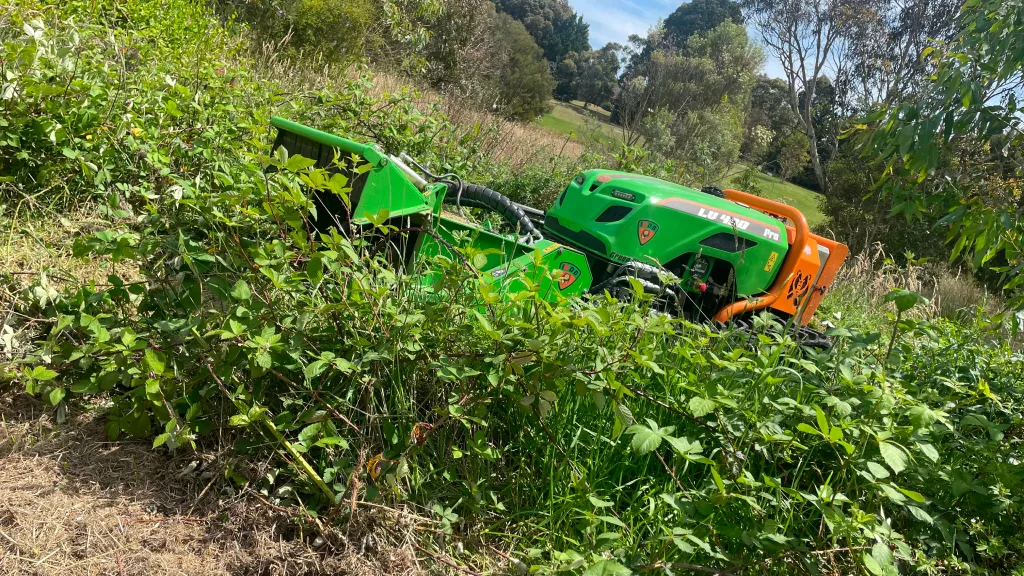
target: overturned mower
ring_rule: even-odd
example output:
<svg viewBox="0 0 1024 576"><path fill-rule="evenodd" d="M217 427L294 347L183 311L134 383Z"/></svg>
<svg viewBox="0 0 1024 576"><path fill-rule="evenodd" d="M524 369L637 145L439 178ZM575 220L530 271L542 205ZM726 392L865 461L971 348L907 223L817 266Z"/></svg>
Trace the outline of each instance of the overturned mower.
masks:
<svg viewBox="0 0 1024 576"><path fill-rule="evenodd" d="M476 269L501 293L525 289L525 280L539 286L541 295L548 299L607 291L620 298L630 298L637 285L653 296L654 305L663 312L693 320L746 325L754 314L767 310L792 326L799 340L810 346L827 346L827 338L806 327L849 252L845 245L811 234L804 215L793 207L736 190L692 189L655 178L607 170L587 170L574 178L545 212L517 204L499 192L463 182L453 174L435 176L407 156L393 157L374 146L356 143L279 118L271 120L278 132L274 147L315 160L318 167L347 173L350 209L339 197L318 192L317 228L359 229L384 216L402 232L394 255L407 269L423 258L474 248ZM442 204L487 210L499 216L509 233L499 233L442 213ZM422 279L426 289L438 280L428 273Z"/></svg>

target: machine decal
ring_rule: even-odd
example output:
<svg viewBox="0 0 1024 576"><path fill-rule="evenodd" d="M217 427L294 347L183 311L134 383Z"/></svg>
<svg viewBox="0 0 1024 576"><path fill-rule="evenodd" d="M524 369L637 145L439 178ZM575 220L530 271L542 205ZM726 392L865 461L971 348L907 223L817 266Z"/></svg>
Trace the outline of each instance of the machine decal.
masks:
<svg viewBox="0 0 1024 576"><path fill-rule="evenodd" d="M777 252L773 251L769 256L768 260L764 268L764 272L770 272L775 264L777 260L778 256Z"/></svg>
<svg viewBox="0 0 1024 576"><path fill-rule="evenodd" d="M661 201L660 205L685 213L693 215L712 221L718 222L755 236L776 241L781 240L781 230L773 225L755 221L751 221L738 215L679 198L668 198Z"/></svg>
<svg viewBox="0 0 1024 576"><path fill-rule="evenodd" d="M801 271L794 277L789 286L787 295L787 299L791 301L794 307L799 307L802 299L807 292L810 279L809 275L806 275Z"/></svg>
<svg viewBox="0 0 1024 576"><path fill-rule="evenodd" d="M559 280L559 289L564 290L571 286L578 278L580 276L581 272L580 268L568 262L564 262L559 265L559 269L563 272Z"/></svg>
<svg viewBox="0 0 1024 576"><path fill-rule="evenodd" d="M638 224L638 237L640 245L642 246L648 243L657 233L659 229L659 225L651 220L640 220Z"/></svg>

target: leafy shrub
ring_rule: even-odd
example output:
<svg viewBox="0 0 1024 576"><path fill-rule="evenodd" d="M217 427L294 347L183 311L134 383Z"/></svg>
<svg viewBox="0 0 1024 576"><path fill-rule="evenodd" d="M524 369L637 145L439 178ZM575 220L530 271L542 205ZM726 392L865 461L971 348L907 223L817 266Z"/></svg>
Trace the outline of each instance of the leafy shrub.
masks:
<svg viewBox="0 0 1024 576"><path fill-rule="evenodd" d="M874 243L881 243L887 253L899 255L910 252L920 257L947 258L950 251L945 245L945 231L937 225L938 218L925 219L911 223L903 213L892 214L889 206L874 196L875 183L871 171L865 169L864 162L850 146L844 146L837 157L828 165L829 183L829 194L821 200L821 210L829 218L829 226L833 233L849 245L853 254L869 249Z"/></svg>
<svg viewBox="0 0 1024 576"><path fill-rule="evenodd" d="M297 0L290 9L296 40L303 45L318 46L339 59L361 59L364 53L364 44L367 32L375 18L373 1L368 0Z"/></svg>

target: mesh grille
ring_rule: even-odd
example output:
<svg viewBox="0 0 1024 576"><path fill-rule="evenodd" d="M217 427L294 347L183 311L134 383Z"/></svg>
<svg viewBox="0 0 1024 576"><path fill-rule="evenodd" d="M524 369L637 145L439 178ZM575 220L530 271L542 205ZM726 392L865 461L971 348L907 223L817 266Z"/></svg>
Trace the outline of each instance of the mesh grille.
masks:
<svg viewBox="0 0 1024 576"><path fill-rule="evenodd" d="M721 232L708 237L701 241L700 245L732 253L748 250L757 244L755 242L731 233Z"/></svg>

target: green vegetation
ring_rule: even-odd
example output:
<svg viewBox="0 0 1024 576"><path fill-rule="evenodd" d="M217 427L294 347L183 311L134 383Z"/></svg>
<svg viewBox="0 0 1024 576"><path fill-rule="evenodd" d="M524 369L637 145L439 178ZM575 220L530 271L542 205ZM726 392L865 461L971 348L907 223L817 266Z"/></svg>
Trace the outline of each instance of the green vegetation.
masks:
<svg viewBox="0 0 1024 576"><path fill-rule="evenodd" d="M1024 570L1024 470L1024 355L1012 349L999 323L976 310L972 321L934 318L925 299L897 274L871 295L865 277L853 277L822 305L837 345L826 353L800 349L770 318L756 318L754 333L733 332L650 313L644 293L627 303L604 297L548 305L534 290L505 301L476 282L475 255L430 263L444 272L437 298L421 298L379 240L397 229L383 218L370 238L315 233L309 228L311 190L348 197L350 181L312 168L302 156L268 156L272 112L418 158L436 167L517 195L515 199L543 206L593 157L566 159L539 147L526 165L511 167L490 147L486 125L456 126L437 104L418 105L413 91L378 91L370 74L346 79L338 68L310 72L299 58L260 59L246 28L188 0L76 0L58 3L23 0L3 30L3 114L0 131L0 225L19 234L88 214L75 237L50 248L72 250L72 264L59 268L43 258L20 270L1 269L3 378L50 403L59 416L70 408L102 412L110 439L143 438L157 450L189 453L218 444L217 482L237 494L245 487L275 507L295 510L304 534L345 530L359 502L402 510L417 522L407 539L435 560L433 569L599 575L708 573L723 574L1021 574ZM907 148L935 130L902 116L880 140ZM651 172L675 166L631 145L617 154L619 165ZM999 213L1001 256L1018 265L1007 245L1018 240L1009 201ZM664 55L677 70L711 60L705 37L702 55ZM710 106L686 117L743 124L726 109ZM984 234L961 224L982 265L990 260ZM929 155L922 145L898 174L905 185ZM988 102L940 89L972 114ZM742 48L738 28L727 25L716 38ZM780 195L798 194L765 177ZM977 56L1024 51L978 49Z"/></svg>

